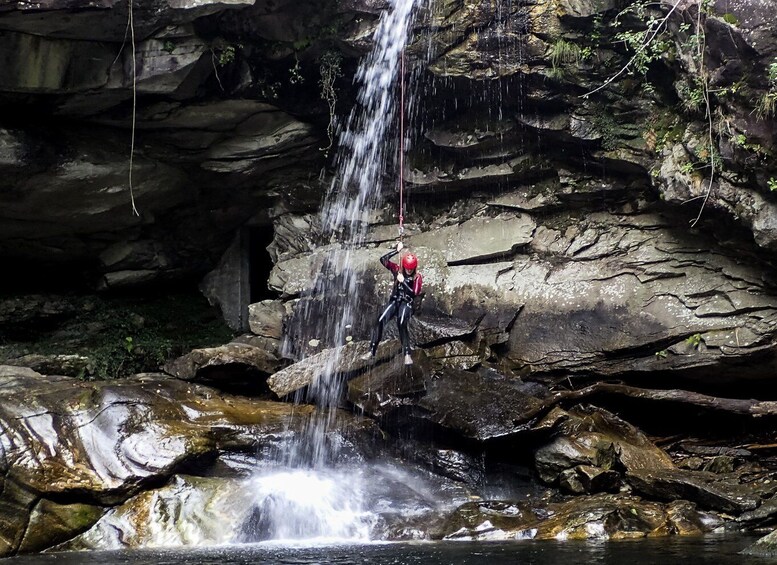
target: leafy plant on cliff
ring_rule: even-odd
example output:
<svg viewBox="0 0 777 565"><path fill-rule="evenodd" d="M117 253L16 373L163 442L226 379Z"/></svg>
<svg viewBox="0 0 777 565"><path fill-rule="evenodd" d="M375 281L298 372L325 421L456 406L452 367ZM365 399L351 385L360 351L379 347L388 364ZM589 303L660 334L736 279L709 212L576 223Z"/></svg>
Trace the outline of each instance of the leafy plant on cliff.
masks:
<svg viewBox="0 0 777 565"><path fill-rule="evenodd" d="M647 82L647 72L653 63L663 57L679 60L688 74L688 79L678 82L678 92L685 110L691 113L703 112L707 125L706 145L710 150L706 152L707 158L708 184L697 215L691 222L692 227L699 221L710 195L715 177L715 172L720 166L719 155L715 148L715 136L709 77L705 64L706 37L705 32L706 20L711 14L713 0L665 0L657 2L646 0L635 0L620 12L611 24L617 28L623 26L625 20L636 21L636 25L618 32L615 36L616 42L622 43L631 54L630 59L617 71L596 88L583 95L587 97L605 88L626 73L641 76ZM674 33L669 28L672 16L682 12L682 21Z"/></svg>
<svg viewBox="0 0 777 565"><path fill-rule="evenodd" d="M559 39L552 44L548 52L552 64L551 75L554 79L563 76L564 66L571 64L578 64L582 57L582 52L580 47L574 43L567 41L563 39Z"/></svg>
<svg viewBox="0 0 777 565"><path fill-rule="evenodd" d="M774 117L777 110L777 56L768 67L767 70L768 90L759 99L755 110L757 119L762 120Z"/></svg>
<svg viewBox="0 0 777 565"><path fill-rule="evenodd" d="M236 57L237 50L243 48L243 44L233 44L228 42L221 38L218 38L210 44L211 60L215 77L221 90L224 90L218 70L220 67L224 67L234 62Z"/></svg>

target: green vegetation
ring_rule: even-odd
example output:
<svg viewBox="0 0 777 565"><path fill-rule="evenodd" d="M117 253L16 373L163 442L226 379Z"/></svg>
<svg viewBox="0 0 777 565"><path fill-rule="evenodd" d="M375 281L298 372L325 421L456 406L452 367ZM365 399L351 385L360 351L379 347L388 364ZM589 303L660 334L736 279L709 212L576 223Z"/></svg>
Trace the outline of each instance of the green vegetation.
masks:
<svg viewBox="0 0 777 565"><path fill-rule="evenodd" d="M696 333L686 338L685 342L691 346L695 349L699 349L703 341L702 335L700 333Z"/></svg>
<svg viewBox="0 0 777 565"><path fill-rule="evenodd" d="M773 191L777 191L777 180L773 177L769 177L771 178L767 181L767 185L770 191L775 192Z"/></svg>
<svg viewBox="0 0 777 565"><path fill-rule="evenodd" d="M216 61L219 66L224 66L230 63L234 62L236 50L235 46L231 45L227 45L216 49L215 52Z"/></svg>
<svg viewBox="0 0 777 565"><path fill-rule="evenodd" d="M721 16L721 19L727 23L733 26L737 26L739 24L739 20L736 17L736 16L730 13L726 13Z"/></svg>
<svg viewBox="0 0 777 565"><path fill-rule="evenodd" d="M777 110L777 92L768 91L761 96L758 101L755 110L757 119L762 120L768 119L774 117Z"/></svg>
<svg viewBox="0 0 777 565"><path fill-rule="evenodd" d="M557 79L563 76L565 67L569 65L578 65L580 61L583 57L583 53L580 47L574 43L561 39L556 40L549 49L548 54L550 58L552 67L550 76Z"/></svg>
<svg viewBox="0 0 777 565"><path fill-rule="evenodd" d="M554 68L558 67L562 64L577 64L581 58L581 50L579 46L574 43L562 39L558 39L550 48L550 52L551 62Z"/></svg>
<svg viewBox="0 0 777 565"><path fill-rule="evenodd" d="M759 99L755 110L757 119L762 120L774 117L777 110L777 56L768 66L767 71L768 89Z"/></svg>
<svg viewBox="0 0 777 565"><path fill-rule="evenodd" d="M29 354L51 355L55 354L80 355L87 357L88 361L78 377L91 380L113 379L141 372L158 371L162 364L197 347L221 345L235 336L200 293L178 293L169 295L121 297L73 297L74 313L54 326L50 323L29 327L12 335L0 336L0 362Z"/></svg>

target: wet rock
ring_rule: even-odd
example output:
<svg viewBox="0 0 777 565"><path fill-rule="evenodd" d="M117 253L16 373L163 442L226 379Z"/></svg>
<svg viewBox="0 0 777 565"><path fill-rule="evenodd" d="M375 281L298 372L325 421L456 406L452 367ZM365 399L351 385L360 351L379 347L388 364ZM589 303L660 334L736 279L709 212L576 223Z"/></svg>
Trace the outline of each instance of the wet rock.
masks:
<svg viewBox="0 0 777 565"><path fill-rule="evenodd" d="M371 367L361 375L349 380L347 384L347 397L350 402L365 413L378 418L389 415L395 409L414 405L414 400L426 391L426 384L424 376L424 370L425 360L423 355L415 351L413 366L404 366L401 356L397 356L385 362ZM398 343L393 349L399 352Z"/></svg>
<svg viewBox="0 0 777 565"><path fill-rule="evenodd" d="M351 342L338 348L328 349L289 366L271 375L267 380L268 387L278 396L282 397L309 385L325 374L337 374L353 376L372 367L375 362L394 356L399 352L399 344L395 341L384 341L380 343L375 359L370 356L370 342Z"/></svg>
<svg viewBox="0 0 777 565"><path fill-rule="evenodd" d="M524 431L535 416L543 401L522 391L522 384L495 372L480 374L451 369L446 369L426 383L426 394L417 401L417 406L423 410L418 413L419 418L432 422L442 427L456 432L464 437L484 441Z"/></svg>
<svg viewBox="0 0 777 565"><path fill-rule="evenodd" d="M79 503L62 504L51 501L44 498L39 500L30 513L29 520L24 536L18 548L19 553L35 552L67 540L91 527L105 514L106 510L103 506Z"/></svg>
<svg viewBox="0 0 777 565"><path fill-rule="evenodd" d="M608 472L622 469L635 472L646 470L670 470L675 468L668 455L651 443L641 431L607 411L594 407L573 409L560 419L557 414L554 432L556 437L549 443L535 450L535 464L541 479L548 483L555 483L565 472L564 481L576 489L577 483L582 487L597 476L602 475L601 480L606 487L612 486L613 474ZM581 466L586 470L577 470Z"/></svg>
<svg viewBox="0 0 777 565"><path fill-rule="evenodd" d="M574 494L605 492L618 492L621 482L620 474L616 471L588 465L580 465L563 471L559 475L559 486L563 489Z"/></svg>
<svg viewBox="0 0 777 565"><path fill-rule="evenodd" d="M458 341L445 344L425 350L425 352L428 357L444 367L463 370L471 370L481 363L481 357L468 344Z"/></svg>
<svg viewBox="0 0 777 565"><path fill-rule="evenodd" d="M67 550L140 548L164 543L165 546L193 546L225 544L234 541L237 535L236 525L241 523L251 511L252 505L246 503L246 485L242 479L208 478L176 475L167 486L139 494L122 505L108 511L103 518L88 531L61 545L57 549ZM225 521L225 514L231 517Z"/></svg>
<svg viewBox="0 0 777 565"><path fill-rule="evenodd" d="M482 483L486 473L482 461L455 450L445 449L438 449L433 452L433 456L429 462L432 469L436 473L464 483L475 485Z"/></svg>
<svg viewBox="0 0 777 565"><path fill-rule="evenodd" d="M755 529L772 523L777 514L777 499L769 498L762 503L759 507L754 510L743 513L736 517L736 522L741 524L748 529Z"/></svg>
<svg viewBox="0 0 777 565"><path fill-rule="evenodd" d="M233 342L219 347L197 349L165 365L165 372L178 378L187 381L206 383L219 388L247 387L261 389L267 376L273 373L281 364L278 358L270 351L250 344Z"/></svg>
<svg viewBox="0 0 777 565"><path fill-rule="evenodd" d="M631 471L627 473L627 481L638 494L661 500L674 500L680 498L690 500L705 508L738 515L754 509L762 502L758 492L749 485L741 484L734 477L722 478L717 475L701 471L690 471L666 469L651 471Z"/></svg>
<svg viewBox="0 0 777 565"><path fill-rule="evenodd" d="M501 501L473 502L460 506L445 526L445 539L467 540L568 539L584 539L593 540L626 539L673 535L696 535L709 531L706 516L693 509L693 505L685 503L681 506L649 502L633 496L605 494L575 498L566 502L549 503L541 501Z"/></svg>
<svg viewBox="0 0 777 565"><path fill-rule="evenodd" d="M216 393L213 389L160 375L144 375L119 381L103 382L83 382L64 377L43 376L30 369L0 366L0 410L0 469L4 477L0 503L0 551L5 555L18 551L24 542L24 551L39 551L86 529L109 506L122 502L152 484L159 484L181 467L197 464L206 466L222 452L257 452L270 448L296 432L311 415L313 409ZM369 424L339 414L336 426L340 443L364 447L374 442Z"/></svg>
<svg viewBox="0 0 777 565"><path fill-rule="evenodd" d="M773 557L777 556L777 529L759 539L752 545L744 549L742 553L746 555L761 557Z"/></svg>

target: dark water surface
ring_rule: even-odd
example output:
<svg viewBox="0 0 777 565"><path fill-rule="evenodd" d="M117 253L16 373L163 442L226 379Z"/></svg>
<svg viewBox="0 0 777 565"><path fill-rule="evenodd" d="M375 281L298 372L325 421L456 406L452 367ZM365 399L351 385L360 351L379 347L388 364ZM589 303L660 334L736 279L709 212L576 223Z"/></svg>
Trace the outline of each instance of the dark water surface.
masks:
<svg viewBox="0 0 777 565"><path fill-rule="evenodd" d="M102 551L57 553L1 559L2 565L41 564L77 565L88 564L164 565L173 563L235 565L266 563L302 565L319 563L345 565L358 564L399 565L486 564L490 565L525 564L547 565L576 563L633 565L708 564L725 565L747 563L771 563L771 560L743 556L739 552L754 542L757 537L727 535L692 538L667 538L650 540L597 542L518 541L509 543L501 542L457 542L405 543L300 547L258 544L195 549L154 549L110 552Z"/></svg>

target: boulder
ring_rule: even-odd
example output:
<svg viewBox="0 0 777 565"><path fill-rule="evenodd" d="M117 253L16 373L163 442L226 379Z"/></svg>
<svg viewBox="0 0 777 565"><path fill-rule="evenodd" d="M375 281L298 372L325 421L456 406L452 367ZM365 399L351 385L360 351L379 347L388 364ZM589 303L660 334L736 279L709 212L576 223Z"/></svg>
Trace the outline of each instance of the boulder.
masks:
<svg viewBox="0 0 777 565"><path fill-rule="evenodd" d="M560 541L577 539L588 540L615 540L674 535L697 535L710 531L712 523L719 522L696 510L693 505L683 501L667 504L646 501L634 496L606 494L575 498L565 502L548 503L541 500L531 501L499 501L471 502L459 507L446 523L444 539L485 541L533 539L540 540L554 539Z"/></svg>
<svg viewBox="0 0 777 565"><path fill-rule="evenodd" d="M167 373L185 381L205 383L218 388L235 390L240 388L262 390L266 378L281 366L280 360L271 352L263 348L245 343L233 342L222 346L211 348L196 349L166 364L164 368Z"/></svg>
<svg viewBox="0 0 777 565"><path fill-rule="evenodd" d="M282 302L277 300L266 300L261 302L249 305L249 324L251 332L259 336L280 340L282 338L283 324L283 320L286 314L286 310Z"/></svg>
<svg viewBox="0 0 777 565"><path fill-rule="evenodd" d="M627 481L638 494L661 500L674 500L680 498L691 500L703 508L738 515L755 509L761 504L763 493L759 493L759 489L747 484L741 484L736 477L724 477L708 472L664 469L652 471L632 471L627 474Z"/></svg>
<svg viewBox="0 0 777 565"><path fill-rule="evenodd" d="M325 376L331 379L337 376L350 378L369 369L378 361L393 357L399 352L399 344L395 341L383 341L379 345L375 358L370 356L370 342L360 342L351 342L337 348L326 349L289 366L271 375L267 380L268 387L279 397L283 397L304 387L314 384L321 378Z"/></svg>
<svg viewBox="0 0 777 565"><path fill-rule="evenodd" d="M613 472L623 470L632 473L673 470L674 464L668 455L649 441L643 432L616 416L602 409L592 407L574 409L561 416L557 413L553 415L554 425L554 436L552 440L535 451L535 463L540 479L551 484L563 480L570 490L575 490L578 481L585 491L592 492L584 487L591 486L598 475L608 472L601 479L608 487L612 485Z"/></svg>
<svg viewBox="0 0 777 565"><path fill-rule="evenodd" d="M580 465L564 470L559 475L559 486L564 490L573 494L593 493L602 492L617 492L621 486L620 474L616 471L588 465Z"/></svg>
<svg viewBox="0 0 777 565"><path fill-rule="evenodd" d="M59 546L57 550L83 550L87 549L118 550L163 545L167 547L222 545L235 541L239 534L238 525L248 517L252 509L251 504L245 504L246 490L245 480L241 478L196 477L176 474L165 487L140 493L123 504L107 511L100 521L95 523L89 530Z"/></svg>
<svg viewBox="0 0 777 565"><path fill-rule="evenodd" d="M746 555L769 558L774 558L777 554L777 529L759 539L753 544L744 549L742 553Z"/></svg>

